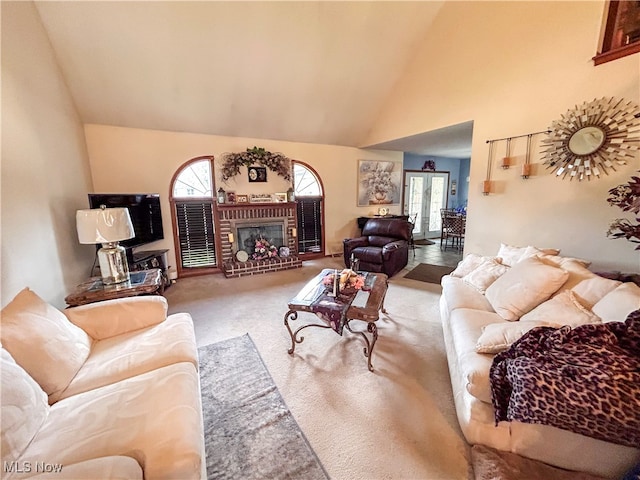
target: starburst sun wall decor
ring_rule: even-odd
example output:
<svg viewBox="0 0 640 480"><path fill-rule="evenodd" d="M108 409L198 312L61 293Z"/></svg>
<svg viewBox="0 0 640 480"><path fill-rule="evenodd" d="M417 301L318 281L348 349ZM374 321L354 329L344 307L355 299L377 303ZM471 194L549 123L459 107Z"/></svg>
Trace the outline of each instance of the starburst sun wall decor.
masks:
<svg viewBox="0 0 640 480"><path fill-rule="evenodd" d="M548 136L542 143L547 146L543 152L543 163L559 177L563 179L590 180L626 164L631 160L640 147L640 108L632 102L613 98L602 98L587 102L570 110L558 120L552 123Z"/></svg>

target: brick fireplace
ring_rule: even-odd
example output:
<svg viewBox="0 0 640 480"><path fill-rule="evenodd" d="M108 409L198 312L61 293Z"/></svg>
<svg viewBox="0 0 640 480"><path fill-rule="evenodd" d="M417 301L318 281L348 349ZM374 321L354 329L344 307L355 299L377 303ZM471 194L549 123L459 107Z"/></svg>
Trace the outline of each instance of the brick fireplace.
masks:
<svg viewBox="0 0 640 480"><path fill-rule="evenodd" d="M291 202L258 204L254 203L238 204L217 204L217 213L220 227L221 251L223 272L226 278L238 277L302 267L302 262L298 256L296 232L296 202ZM255 260L250 259L244 262L238 261L235 255L239 249L245 249L245 245L239 245L240 237L246 234L248 228L257 231L264 229L271 232L282 232L282 246L289 247L289 256ZM230 233L233 237L233 243L229 241ZM238 229L246 229L239 235Z"/></svg>

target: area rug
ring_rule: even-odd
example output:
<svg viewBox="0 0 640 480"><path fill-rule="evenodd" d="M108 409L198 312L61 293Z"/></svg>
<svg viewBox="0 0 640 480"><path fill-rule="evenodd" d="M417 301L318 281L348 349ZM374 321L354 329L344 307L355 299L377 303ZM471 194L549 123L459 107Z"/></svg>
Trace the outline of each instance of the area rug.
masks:
<svg viewBox="0 0 640 480"><path fill-rule="evenodd" d="M200 369L208 479L329 479L328 475L290 412L249 335L241 336L198 348Z"/></svg>
<svg viewBox="0 0 640 480"><path fill-rule="evenodd" d="M404 276L404 278L416 280L428 283L440 284L441 278L450 273L455 269L452 267L422 263L421 263Z"/></svg>
<svg viewBox="0 0 640 480"><path fill-rule="evenodd" d="M436 243L428 239L419 239L421 240L416 240L414 241L415 245L433 245Z"/></svg>
<svg viewBox="0 0 640 480"><path fill-rule="evenodd" d="M471 450L471 456L475 480L519 480L523 479L532 480L604 480L604 478L581 472L576 472L564 470L533 460L525 458L513 453L500 451L480 445L474 445Z"/></svg>

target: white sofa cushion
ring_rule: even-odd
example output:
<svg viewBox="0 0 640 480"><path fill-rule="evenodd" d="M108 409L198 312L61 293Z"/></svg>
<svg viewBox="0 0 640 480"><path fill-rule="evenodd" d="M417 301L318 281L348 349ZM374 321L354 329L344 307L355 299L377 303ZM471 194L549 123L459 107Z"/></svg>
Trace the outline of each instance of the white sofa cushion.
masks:
<svg viewBox="0 0 640 480"><path fill-rule="evenodd" d="M546 322L547 324L560 326L567 325L573 327L584 324L601 323L600 317L580 304L573 291L569 290L565 290L552 297L521 317L520 321Z"/></svg>
<svg viewBox="0 0 640 480"><path fill-rule="evenodd" d="M0 335L2 343L19 365L27 371L49 396L54 396L66 388L87 358L90 351L92 340L83 330L74 325L58 310L43 300L26 287L2 310Z"/></svg>
<svg viewBox="0 0 640 480"><path fill-rule="evenodd" d="M95 342L88 359L67 388L58 398L64 398L106 385L175 363L190 362L198 370L197 348L191 315L185 313L172 314L164 321L156 325Z"/></svg>
<svg viewBox="0 0 640 480"><path fill-rule="evenodd" d="M560 251L559 249L547 248L540 248L531 246L523 247L514 246L503 243L501 243L497 256L497 257L501 258L502 263L509 266L513 266L520 261L531 256L548 254L551 255L558 255Z"/></svg>
<svg viewBox="0 0 640 480"><path fill-rule="evenodd" d="M21 460L34 462L48 460L65 465L80 463L94 458L123 455L132 457L143 467L145 479L173 478L178 479L200 479L202 462L206 461L202 456L203 435L198 373L191 363L179 363L148 372L122 381L63 399L51 406L49 416L25 452Z"/></svg>
<svg viewBox="0 0 640 480"><path fill-rule="evenodd" d="M542 321L529 321L521 320L517 322L495 323L487 325L482 329L482 333L478 339L476 345L476 349L477 353L494 354L504 351L531 329L541 326L555 326Z"/></svg>
<svg viewBox="0 0 640 480"><path fill-rule="evenodd" d="M449 274L452 276L461 278L465 276L470 273L486 260L494 260L499 263L502 263L498 257L483 256L471 253L464 257L464 259L460 261L455 269Z"/></svg>
<svg viewBox="0 0 640 480"><path fill-rule="evenodd" d="M558 263L551 260L550 257L544 256L541 260L552 265L558 266L570 273L567 280L560 290L572 290L580 302L585 308L592 309L593 305L607 294L616 288L622 282L601 277L590 271L581 262L571 260Z"/></svg>
<svg viewBox="0 0 640 480"><path fill-rule="evenodd" d="M537 257L531 257L520 261L488 287L485 293L487 299L495 311L503 318L510 321L515 321L547 299L564 284L569 275L567 271L551 265L546 264Z"/></svg>
<svg viewBox="0 0 640 480"><path fill-rule="evenodd" d="M498 262L494 259L486 259L480 263L477 267L462 278L464 282L477 289L480 293L485 293L486 289L496 280L506 272L509 267Z"/></svg>
<svg viewBox="0 0 640 480"><path fill-rule="evenodd" d="M46 394L38 384L29 376L25 370L18 365L6 350L1 348L1 417L1 450L3 467L9 462L17 461L34 437L45 421L49 413L49 407Z"/></svg>
<svg viewBox="0 0 640 480"><path fill-rule="evenodd" d="M478 291L477 289L466 283L460 278L446 275L441 278L442 292L450 312L458 308L466 308L484 311L493 312L493 309L483 294Z"/></svg>
<svg viewBox="0 0 640 480"><path fill-rule="evenodd" d="M167 301L164 297L157 295L149 295L145 296L128 297L103 301L66 309L64 313L71 322L79 327L93 338L100 340L143 328L160 323L166 318L168 308Z"/></svg>
<svg viewBox="0 0 640 480"><path fill-rule="evenodd" d="M491 403L491 395L489 373L494 356L476 352L476 343L484 327L493 324L509 324L494 312L485 312L468 309L457 309L451 313L449 326L461 376L466 379L465 388L472 396L486 403Z"/></svg>
<svg viewBox="0 0 640 480"><path fill-rule="evenodd" d="M592 308L593 312L599 316L603 322L618 321L624 321L629 314L634 311L640 309L640 288L635 283L627 282L618 286L598 301Z"/></svg>

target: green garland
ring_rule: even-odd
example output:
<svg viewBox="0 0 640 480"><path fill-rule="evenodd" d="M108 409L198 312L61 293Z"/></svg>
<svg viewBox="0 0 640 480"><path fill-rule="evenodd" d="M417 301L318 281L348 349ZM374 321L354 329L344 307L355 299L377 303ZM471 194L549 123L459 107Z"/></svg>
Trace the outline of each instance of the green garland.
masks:
<svg viewBox="0 0 640 480"><path fill-rule="evenodd" d="M260 165L268 168L282 177L287 181L291 181L291 159L280 153L273 153L261 148L255 146L251 149L247 148L245 152L237 153L228 153L223 155L222 174L222 180L226 182L240 173L240 166Z"/></svg>

